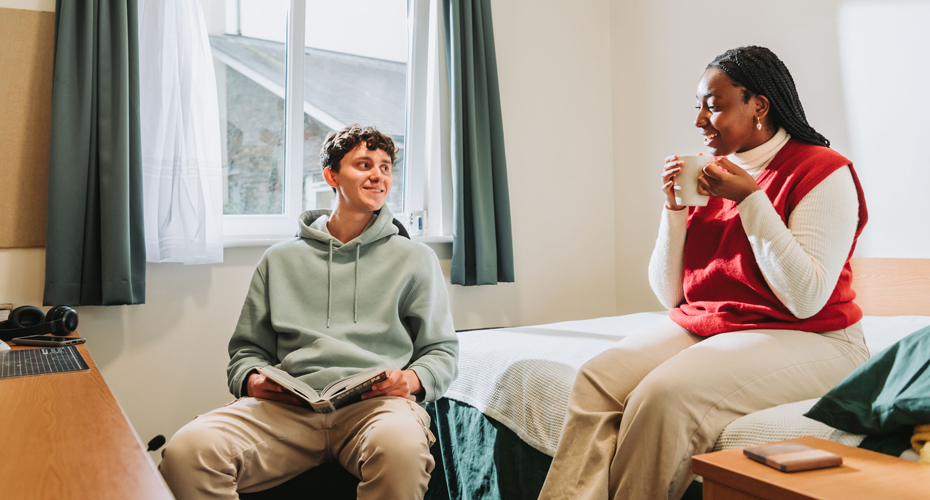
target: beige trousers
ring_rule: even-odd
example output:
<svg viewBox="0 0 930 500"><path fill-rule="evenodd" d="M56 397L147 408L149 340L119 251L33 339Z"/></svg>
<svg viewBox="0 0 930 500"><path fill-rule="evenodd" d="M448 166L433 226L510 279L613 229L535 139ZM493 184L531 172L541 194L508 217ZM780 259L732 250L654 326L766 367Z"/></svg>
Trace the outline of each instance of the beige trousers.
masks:
<svg viewBox="0 0 930 500"><path fill-rule="evenodd" d="M820 334L786 330L756 330L725 333L706 338L693 335L668 319L639 331L584 364L577 375L570 398L569 415L539 499L612 499L635 500L680 499L694 477L690 464L692 455L711 451L719 434L728 423L744 415L773 406L822 396L869 357L860 323L846 329Z"/></svg>
<svg viewBox="0 0 930 500"><path fill-rule="evenodd" d="M165 450L159 469L177 499L238 499L238 494L259 491L278 485L324 462L336 461L361 480L358 489L358 499L423 499L435 463L429 450L435 439L429 429L429 417L424 408L404 398L382 397L362 401L328 414L319 414L305 408L247 397L198 417L176 433Z"/></svg>

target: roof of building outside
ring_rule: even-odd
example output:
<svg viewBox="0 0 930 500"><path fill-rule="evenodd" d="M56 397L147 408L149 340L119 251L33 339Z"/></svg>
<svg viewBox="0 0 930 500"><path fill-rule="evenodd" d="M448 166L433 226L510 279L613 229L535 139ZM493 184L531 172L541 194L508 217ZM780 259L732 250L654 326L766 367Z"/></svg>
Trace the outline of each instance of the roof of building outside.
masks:
<svg viewBox="0 0 930 500"><path fill-rule="evenodd" d="M406 64L395 62L310 48L305 48L305 66L304 99L312 117L331 125L356 123L375 126L385 134L398 138L404 136L405 116ZM225 35L210 35L210 42L215 55L278 95L282 95L285 83L285 44L246 37Z"/></svg>

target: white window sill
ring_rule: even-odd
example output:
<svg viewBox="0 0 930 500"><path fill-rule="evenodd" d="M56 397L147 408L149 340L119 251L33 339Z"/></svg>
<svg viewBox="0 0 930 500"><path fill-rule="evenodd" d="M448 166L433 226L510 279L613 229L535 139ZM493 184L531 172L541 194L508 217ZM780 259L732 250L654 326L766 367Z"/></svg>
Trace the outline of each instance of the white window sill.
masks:
<svg viewBox="0 0 930 500"><path fill-rule="evenodd" d="M268 247L275 244L292 238L278 238L276 239L242 239L228 240L224 241L224 248L260 247ZM412 240L429 245L440 244L452 244L452 235L449 236L415 236L411 237Z"/></svg>
<svg viewBox="0 0 930 500"><path fill-rule="evenodd" d="M268 247L274 244L284 241L291 238L283 238L279 239L248 239L224 240L224 248L233 248L256 247Z"/></svg>
<svg viewBox="0 0 930 500"><path fill-rule="evenodd" d="M450 235L446 236L412 236L411 240L427 244L447 243L451 244L453 240L453 236Z"/></svg>

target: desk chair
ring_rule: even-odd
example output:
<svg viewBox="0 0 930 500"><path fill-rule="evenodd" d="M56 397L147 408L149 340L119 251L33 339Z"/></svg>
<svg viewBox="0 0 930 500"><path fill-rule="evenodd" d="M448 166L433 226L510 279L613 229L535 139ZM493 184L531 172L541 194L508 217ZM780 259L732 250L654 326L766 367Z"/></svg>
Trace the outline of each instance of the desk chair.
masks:
<svg viewBox="0 0 930 500"><path fill-rule="evenodd" d="M359 480L346 470L337 462L324 464L309 470L278 486L263 491L252 493L240 493L240 500L281 500L317 498L332 500L355 500Z"/></svg>

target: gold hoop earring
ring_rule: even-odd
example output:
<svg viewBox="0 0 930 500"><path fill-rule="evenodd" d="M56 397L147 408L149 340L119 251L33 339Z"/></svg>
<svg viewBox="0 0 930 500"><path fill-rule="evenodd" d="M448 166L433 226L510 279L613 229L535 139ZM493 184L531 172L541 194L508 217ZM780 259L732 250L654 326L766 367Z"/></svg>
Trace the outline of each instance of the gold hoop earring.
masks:
<svg viewBox="0 0 930 500"><path fill-rule="evenodd" d="M762 129L761 119L757 116L756 118L757 122L756 128L761 131Z"/></svg>

